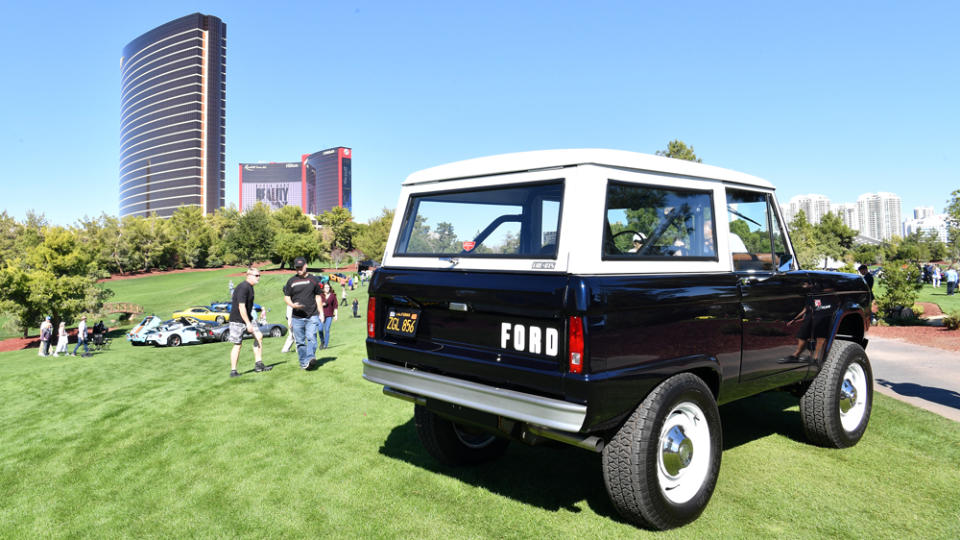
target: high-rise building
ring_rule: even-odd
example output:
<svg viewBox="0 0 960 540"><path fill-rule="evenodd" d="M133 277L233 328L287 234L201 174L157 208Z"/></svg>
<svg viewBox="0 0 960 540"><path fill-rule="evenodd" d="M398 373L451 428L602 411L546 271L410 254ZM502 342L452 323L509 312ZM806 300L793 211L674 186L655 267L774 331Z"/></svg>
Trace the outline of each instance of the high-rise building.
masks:
<svg viewBox="0 0 960 540"><path fill-rule="evenodd" d="M300 162L287 162L283 163L267 163L247 164L241 163L239 167L239 184L240 210L245 211L261 201L276 210L286 205L299 206L306 213L305 204L306 200L303 196L302 166Z"/></svg>
<svg viewBox="0 0 960 540"><path fill-rule="evenodd" d="M888 240L901 234L901 198L893 193L880 192L863 194L858 198L857 207L860 223L859 231L864 235L871 238L881 240Z"/></svg>
<svg viewBox="0 0 960 540"><path fill-rule="evenodd" d="M179 206L199 206L205 215L224 206L226 25L217 17L195 13L154 28L129 43L123 50L121 61L121 136L119 197L120 215L156 215L168 218Z"/></svg>
<svg viewBox="0 0 960 540"><path fill-rule="evenodd" d="M318 215L338 206L352 211L352 150L347 147L336 147L309 154L302 154L300 162L240 164L240 210L245 211L261 201L277 208L287 205L300 206L305 214Z"/></svg>
<svg viewBox="0 0 960 540"><path fill-rule="evenodd" d="M858 208L857 204L853 203L839 203L831 206L831 211L839 216L844 225L853 229L859 231L860 224Z"/></svg>
<svg viewBox="0 0 960 540"><path fill-rule="evenodd" d="M920 232L927 234L931 233L935 234L940 241L945 243L948 241L949 221L949 216L946 214L931 214L923 217L905 221L903 225L903 236L905 237L915 233Z"/></svg>
<svg viewBox="0 0 960 540"><path fill-rule="evenodd" d="M923 206L921 207L915 207L913 210L913 215L915 220L919 220L928 217L933 216L936 214L935 210L933 206Z"/></svg>
<svg viewBox="0 0 960 540"><path fill-rule="evenodd" d="M786 218L789 222L801 209L805 213L808 223L814 224L818 224L823 217L831 211L831 207L830 200L825 196L817 194L809 194L805 195L799 195L791 198L788 204L788 210Z"/></svg>
<svg viewBox="0 0 960 540"><path fill-rule="evenodd" d="M335 207L339 206L352 211L352 152L350 148L344 147L335 147L311 154L302 156L304 183L306 191L306 213L314 215L323 213Z"/></svg>

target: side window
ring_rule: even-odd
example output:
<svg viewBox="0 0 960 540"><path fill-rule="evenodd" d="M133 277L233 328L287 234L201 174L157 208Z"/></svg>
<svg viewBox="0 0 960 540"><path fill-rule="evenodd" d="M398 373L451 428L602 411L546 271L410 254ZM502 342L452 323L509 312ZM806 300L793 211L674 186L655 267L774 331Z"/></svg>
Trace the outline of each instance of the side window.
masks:
<svg viewBox="0 0 960 540"><path fill-rule="evenodd" d="M727 189L727 209L730 232L729 243L734 271L772 271L780 265L780 257L786 250L778 220L772 221L775 216L768 196L764 193ZM773 247L779 245L778 250Z"/></svg>
<svg viewBox="0 0 960 540"><path fill-rule="evenodd" d="M603 255L610 258L624 259L680 257L716 260L715 225L712 214L712 192L627 184L610 181L607 190Z"/></svg>

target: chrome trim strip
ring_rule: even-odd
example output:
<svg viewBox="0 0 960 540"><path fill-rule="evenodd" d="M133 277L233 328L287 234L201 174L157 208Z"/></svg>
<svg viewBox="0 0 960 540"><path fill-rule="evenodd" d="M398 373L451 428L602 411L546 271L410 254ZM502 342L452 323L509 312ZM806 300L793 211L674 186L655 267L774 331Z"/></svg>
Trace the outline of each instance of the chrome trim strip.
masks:
<svg viewBox="0 0 960 540"><path fill-rule="evenodd" d="M569 432L578 432L584 424L587 410L586 406L471 382L451 377L418 371L364 358L363 363L363 377L370 382L486 412L546 427Z"/></svg>

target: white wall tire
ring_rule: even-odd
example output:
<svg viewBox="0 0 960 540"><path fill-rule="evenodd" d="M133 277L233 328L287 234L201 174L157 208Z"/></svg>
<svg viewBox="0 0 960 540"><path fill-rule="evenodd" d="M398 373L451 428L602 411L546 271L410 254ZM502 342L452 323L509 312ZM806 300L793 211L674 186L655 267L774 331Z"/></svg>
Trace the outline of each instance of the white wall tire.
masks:
<svg viewBox="0 0 960 540"><path fill-rule="evenodd" d="M843 448L855 445L863 435L867 427L872 409L873 383L871 366L864 350L856 343L838 340L833 345L820 371L800 400L800 409L805 432L811 441L821 446Z"/></svg>
<svg viewBox="0 0 960 540"><path fill-rule="evenodd" d="M712 392L700 378L685 372L667 379L648 395L604 448L602 455L604 480L611 500L621 516L636 524L656 529L668 529L689 523L700 515L710 500L717 481L722 452L722 433L719 412Z"/></svg>

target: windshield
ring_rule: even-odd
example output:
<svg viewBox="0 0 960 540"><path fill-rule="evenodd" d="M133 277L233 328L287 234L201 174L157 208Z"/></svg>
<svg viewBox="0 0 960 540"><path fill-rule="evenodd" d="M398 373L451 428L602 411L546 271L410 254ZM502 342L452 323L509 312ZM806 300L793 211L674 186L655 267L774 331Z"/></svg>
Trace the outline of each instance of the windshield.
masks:
<svg viewBox="0 0 960 540"><path fill-rule="evenodd" d="M531 184L492 189L447 192L412 196L408 205L396 251L397 255L424 256L555 258L562 203L563 185L560 180L546 183Z"/></svg>

